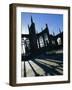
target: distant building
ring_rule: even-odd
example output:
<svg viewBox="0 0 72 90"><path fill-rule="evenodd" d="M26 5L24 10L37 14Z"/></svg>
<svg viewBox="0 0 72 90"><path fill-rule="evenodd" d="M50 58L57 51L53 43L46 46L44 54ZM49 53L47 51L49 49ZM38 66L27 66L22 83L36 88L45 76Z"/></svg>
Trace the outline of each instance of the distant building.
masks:
<svg viewBox="0 0 72 90"><path fill-rule="evenodd" d="M31 54L35 54L39 52L40 50L41 52L44 51L48 50L46 51L50 50L59 49L59 47L62 48L63 46L63 32L60 31L59 34L55 35L53 31L53 35L52 36L49 32L49 29L47 23L45 29L40 32L41 33L36 33L35 24L33 21L32 16L31 19L31 25L30 26L28 25L29 34L22 34L22 44L23 42L22 47L23 51L24 50L23 54L25 55L26 53L26 55Z"/></svg>

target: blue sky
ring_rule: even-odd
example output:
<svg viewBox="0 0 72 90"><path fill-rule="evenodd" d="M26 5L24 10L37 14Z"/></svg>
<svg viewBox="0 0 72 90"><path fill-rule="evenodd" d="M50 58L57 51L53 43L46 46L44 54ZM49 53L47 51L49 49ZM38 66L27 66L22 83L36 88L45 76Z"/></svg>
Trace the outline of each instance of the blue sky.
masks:
<svg viewBox="0 0 72 90"><path fill-rule="evenodd" d="M63 15L61 14L45 14L41 13L43 14L37 13L30 13L22 12L21 15L21 27L22 33L27 34L29 33L28 28L28 24L30 27L31 23L31 15L33 19L34 24L35 22L35 27L37 32L41 32L42 31L41 28L44 29L46 24L48 25L49 30L50 34L53 34L54 31L55 35L59 33L59 28L60 28L62 32L63 30Z"/></svg>

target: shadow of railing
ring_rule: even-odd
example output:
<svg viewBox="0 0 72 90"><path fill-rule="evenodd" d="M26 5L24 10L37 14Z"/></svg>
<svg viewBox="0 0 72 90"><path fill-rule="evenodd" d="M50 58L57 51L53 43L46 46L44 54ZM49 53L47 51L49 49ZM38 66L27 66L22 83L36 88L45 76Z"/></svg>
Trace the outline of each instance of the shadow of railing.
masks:
<svg viewBox="0 0 72 90"><path fill-rule="evenodd" d="M50 66L51 68L58 69L62 71L63 71L63 67L61 63L57 63L58 65L57 66L51 65L42 61L43 60L39 61L41 60L37 61L38 62L43 64L47 66ZM55 62L54 61L54 63L55 63Z"/></svg>
<svg viewBox="0 0 72 90"><path fill-rule="evenodd" d="M38 74L29 61L28 62L33 71L35 75L36 76L40 76L42 75Z"/></svg>
<svg viewBox="0 0 72 90"><path fill-rule="evenodd" d="M57 71L55 67L51 66L51 68L42 63L35 60L35 59L31 60L36 64L40 66L45 72L46 77L47 76L49 72L50 75L56 75L54 74L59 75L63 75L61 73Z"/></svg>
<svg viewBox="0 0 72 90"><path fill-rule="evenodd" d="M62 53L57 55L57 54L45 54L45 53L38 55L31 58L31 61L36 64L37 66L39 66L40 68L42 68L45 73L45 76L47 76L48 74L53 76L53 75L63 75L63 54ZM26 61L24 61L24 77L27 77L26 66L25 62L28 62L29 66L31 67L32 71L34 72L35 76L44 76L44 75L41 75L39 73L37 73L36 69L34 69L35 67L31 64L31 62L29 62L29 60ZM46 61L51 63L57 63L58 64L58 66L53 65L46 63ZM60 70L59 72L58 70ZM59 69L57 70L57 69ZM55 58L54 57L55 57ZM61 58L60 57L61 57ZM60 59L59 59L60 58ZM60 72L61 71L61 72Z"/></svg>

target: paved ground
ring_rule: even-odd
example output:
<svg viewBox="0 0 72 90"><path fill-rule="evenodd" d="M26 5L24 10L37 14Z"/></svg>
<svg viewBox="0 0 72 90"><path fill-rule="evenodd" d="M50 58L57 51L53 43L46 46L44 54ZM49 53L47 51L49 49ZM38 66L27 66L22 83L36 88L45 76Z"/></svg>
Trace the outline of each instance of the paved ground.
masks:
<svg viewBox="0 0 72 90"><path fill-rule="evenodd" d="M34 59L26 61L22 61L22 66L21 64L22 68L21 66L22 70L22 74L21 72L22 77L27 77L38 76L42 76L55 75L62 75L63 73L63 61L59 60L47 59L42 59L36 58L38 59Z"/></svg>

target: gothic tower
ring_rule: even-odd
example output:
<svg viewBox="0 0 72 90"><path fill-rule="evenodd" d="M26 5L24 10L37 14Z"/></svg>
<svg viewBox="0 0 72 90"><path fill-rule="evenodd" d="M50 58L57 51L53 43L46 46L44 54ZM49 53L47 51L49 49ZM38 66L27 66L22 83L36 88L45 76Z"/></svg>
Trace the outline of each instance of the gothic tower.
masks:
<svg viewBox="0 0 72 90"><path fill-rule="evenodd" d="M35 53L36 52L38 47L37 46L37 39L35 27L35 22L34 24L33 20L31 15L31 24L30 28L28 24L29 33L29 37L30 45L30 49L31 53Z"/></svg>
<svg viewBox="0 0 72 90"><path fill-rule="evenodd" d="M51 44L51 39L48 26L46 23L46 28L45 29L47 32L48 37L49 41L49 44Z"/></svg>

